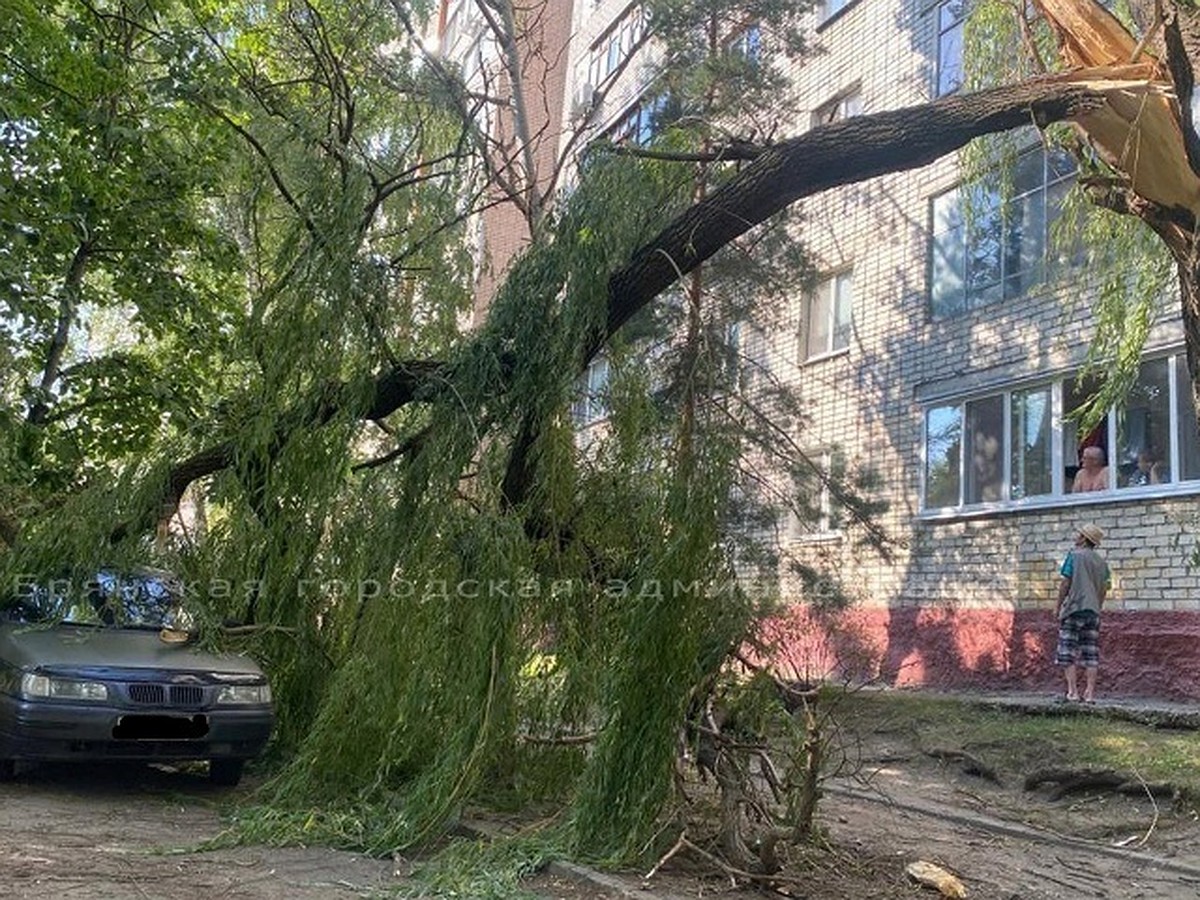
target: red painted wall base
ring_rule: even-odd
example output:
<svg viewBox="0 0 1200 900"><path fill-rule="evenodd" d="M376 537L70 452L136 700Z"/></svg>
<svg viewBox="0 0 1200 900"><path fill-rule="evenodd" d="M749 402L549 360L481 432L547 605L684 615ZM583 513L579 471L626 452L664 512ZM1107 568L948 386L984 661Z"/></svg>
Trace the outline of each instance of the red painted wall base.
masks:
<svg viewBox="0 0 1200 900"><path fill-rule="evenodd" d="M765 636L777 643L782 673L797 678L835 677L860 681L877 679L891 685L953 689L1062 691L1062 671L1054 663L1058 623L1050 610L960 609L932 608L854 609L836 613L819 613L802 606L769 623ZM1200 614L1192 612L1113 611L1104 612L1101 623L1101 657L1098 690L1105 695L1185 700L1200 699Z"/></svg>

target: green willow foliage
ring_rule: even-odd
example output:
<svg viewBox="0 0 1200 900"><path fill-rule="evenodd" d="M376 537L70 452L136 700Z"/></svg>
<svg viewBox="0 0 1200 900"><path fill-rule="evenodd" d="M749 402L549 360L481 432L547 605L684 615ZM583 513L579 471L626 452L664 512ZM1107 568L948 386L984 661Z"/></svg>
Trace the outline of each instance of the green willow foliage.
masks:
<svg viewBox="0 0 1200 900"><path fill-rule="evenodd" d="M613 159L593 166L553 229L555 241L533 249L519 262L497 298L486 327L455 364L449 383L432 406L425 441L413 456L360 482L349 505L376 537L369 557L339 560L338 575L352 583L378 582L382 593L355 611L356 633L305 740L270 792L281 807L299 807L291 823L317 829L347 801L369 805L392 795L395 813L368 839L371 850L386 850L427 839L489 780L511 776L523 751L517 733L541 723L565 730L604 727L601 743L589 760L565 761L586 768L578 805L579 846L627 854L627 840L644 837L668 790L673 737L698 674L719 665L730 642L746 630L748 606L729 596L729 573L719 549L718 524L728 489L728 447L700 446L696 465L674 470L661 466L660 447L651 441L594 477L580 476L571 425L564 413L585 338L601 323L607 303L607 276L663 217L678 186L651 177L652 169ZM506 507L502 490L513 425L532 409L543 426L532 452L539 476L521 515ZM545 534L529 534L529 521L544 522ZM309 812L316 797L326 812Z"/></svg>
<svg viewBox="0 0 1200 900"><path fill-rule="evenodd" d="M1138 378L1144 344L1157 317L1177 299L1177 285L1169 251L1142 221L1105 210L1089 201L1087 184L1117 177L1111 168L1098 159L1069 126L1057 125L1039 135L1046 144L1067 149L1076 158L1080 179L1068 196L1051 233L1049 286L1063 296L1063 317L1077 317L1085 304L1094 328L1086 357L1078 375L1079 384L1094 378L1099 385L1094 396L1077 411L1081 427L1089 428L1102 418L1108 409L1122 401ZM975 5L965 25L963 54L967 89L978 90L1061 68L1052 33L1039 18L1023 27L1016 7L1000 0L983 0ZM1011 192L1011 165L1020 150L1029 144L1029 132L1008 132L973 141L960 155L965 170L977 177L998 171L1002 196ZM1136 34L1127 3L1116 3L1113 12Z"/></svg>
<svg viewBox="0 0 1200 900"><path fill-rule="evenodd" d="M483 793L567 797L572 807L557 840L580 854L626 858L644 851L669 800L677 731L693 695L714 683L730 649L744 641L769 598L749 597L738 584L777 563L765 547L779 513L749 499L749 456L781 466L792 509L805 510L828 482L790 441L800 405L779 390L766 410L747 405L717 336L752 312L746 298L765 287L779 300L795 285L768 266L738 270L725 259L711 263L711 312L688 346L648 357L635 337L667 333L682 321L671 301L660 323L647 316L611 345L613 412L603 435L581 448L568 413L577 374L606 319L609 275L695 196L699 181L691 167L594 152L574 189L509 274L480 331L461 335L472 283L465 199L482 190L473 130L409 51L390 2L164 3L138 6L172 62L157 85L180 106L155 125L165 137L201 125L223 138L188 177L179 204L199 224L176 234L178 254L204 257L210 234L236 269L179 268L204 336L205 365L160 387L195 387L192 417L135 452L113 450L73 490L41 495L41 510L26 517L19 544L0 558L3 573L88 575L100 564L163 563L183 575L208 627L204 638L263 658L277 693L280 770L262 794L263 806L239 814L240 834L276 840L322 840L383 853L429 840ZM230 464L199 485L207 511L204 538L153 546L146 534L159 517L172 462L221 446ZM438 378L383 423L363 423L378 375L406 360L445 359ZM109 8L63 2L48 31L79 34ZM802 277L809 271L782 226L754 238ZM165 303L162 353L186 344L192 319ZM838 487L852 525L875 508ZM228 617L256 627L224 641L215 626ZM595 732L594 746L556 745L543 739ZM106 48L84 41L66 55L106 57ZM20 417L20 398L5 395L4 418ZM517 470L528 473L519 495L506 493ZM85 302L104 285L83 280ZM706 189L725 177L714 165Z"/></svg>

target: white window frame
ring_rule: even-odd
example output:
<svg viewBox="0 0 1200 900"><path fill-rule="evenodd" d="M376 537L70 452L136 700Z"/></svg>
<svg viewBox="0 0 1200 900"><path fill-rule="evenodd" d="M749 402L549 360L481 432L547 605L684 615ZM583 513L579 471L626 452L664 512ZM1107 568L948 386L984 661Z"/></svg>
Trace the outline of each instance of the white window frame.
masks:
<svg viewBox="0 0 1200 900"><path fill-rule="evenodd" d="M820 0L817 9L817 23L819 27L840 15L845 10L858 0Z"/></svg>
<svg viewBox="0 0 1200 900"><path fill-rule="evenodd" d="M812 127L830 124L862 115L864 110L863 103L863 98L860 85L855 85L822 104L813 111L811 123Z"/></svg>
<svg viewBox="0 0 1200 900"><path fill-rule="evenodd" d="M996 306L1016 296L1023 296L1044 279L1051 243L1050 236L1055 218L1051 213L1049 200L1053 192L1076 177L1076 173L1052 175L1051 154L1040 144L1023 149L1017 157L1018 161L1034 154L1041 155L1041 180L1037 186L1009 196L1000 196L994 213L1006 222L1015 204L1036 196L1042 204L1042 255L1037 268L1028 270L1012 267L1014 252L1004 240L1008 232L1001 232L1000 280L980 289L970 284L972 274L967 268L972 256L971 226L963 212L962 193L974 189L974 183L964 183L932 196L929 202L929 238L927 256L929 316L937 321L968 315L977 310ZM961 285L956 298L944 290L939 290L937 259L946 259L947 237L959 232L958 250L962 259ZM956 201L951 208L959 224L948 228L939 222L937 205L943 201ZM1024 285L1017 294L1009 296L1008 280L1014 273L1023 277ZM1016 263L1020 263L1023 253L1019 246L1015 251ZM986 290L993 290L996 296L988 297ZM940 301L935 309L935 295Z"/></svg>
<svg viewBox="0 0 1200 900"><path fill-rule="evenodd" d="M816 284L813 290L805 295L803 304L800 340L800 363L805 364L848 353L853 334L854 310L854 281L852 268L847 268L827 275ZM827 320L825 324L827 337L824 348L811 353L809 348L814 304L820 293L825 290L829 290ZM842 284L849 284L849 308L847 315L845 344L837 345L837 314Z"/></svg>
<svg viewBox="0 0 1200 900"><path fill-rule="evenodd" d="M604 84L632 53L644 35L646 26L646 15L641 5L636 3L629 6L589 48L588 82L595 88Z"/></svg>
<svg viewBox="0 0 1200 900"><path fill-rule="evenodd" d="M935 63L933 74L933 94L935 98L954 94L961 89L964 76L963 37L964 23L969 13L967 0L941 0L932 9L931 14L934 18L933 28L935 35L936 45L934 49ZM954 32L958 32L957 46L959 55L957 61L957 79L952 86L943 87L943 73L947 63L943 56L945 45L943 39ZM960 6L959 15L949 24L945 24L943 12L953 6Z"/></svg>
<svg viewBox="0 0 1200 900"><path fill-rule="evenodd" d="M822 475L819 494L816 505L818 516L815 522L804 523L793 509L788 512L788 539L796 543L809 543L840 539L843 533L840 523L836 528L831 524L835 510L835 503L827 481L830 477L836 457L841 457L840 466L845 467L844 453L839 448L828 448L811 452L809 456L818 466Z"/></svg>
<svg viewBox="0 0 1200 900"><path fill-rule="evenodd" d="M1179 391L1190 389L1177 378L1178 358L1184 354L1182 350L1173 353L1148 355L1142 364L1161 362L1167 367L1168 440L1171 480L1160 484L1133 486L1119 483L1117 454L1119 444L1117 407L1111 408L1105 412L1108 486L1103 490L1070 494L1066 476L1065 437L1068 431L1063 387L1075 377L1072 373L1032 383L1016 384L962 397L926 401L921 408L919 515L923 518L948 518L1016 510L1107 503L1200 493L1200 472L1185 478L1182 457L1181 428L1193 425L1179 420ZM1050 424L1051 487L1049 493L1012 498L1012 397L1015 392L1048 387L1051 399ZM997 396L1003 396L1003 465L1002 500L967 503L967 454L963 448L966 441L967 403ZM928 414L932 409L957 409L960 433L958 443L958 497L955 505L932 507L927 506L929 462Z"/></svg>
<svg viewBox="0 0 1200 900"><path fill-rule="evenodd" d="M572 420L577 428L586 428L608 419L610 412L607 393L611 372L610 365L606 357L601 356L592 360L577 381L577 396L572 404L571 411Z"/></svg>

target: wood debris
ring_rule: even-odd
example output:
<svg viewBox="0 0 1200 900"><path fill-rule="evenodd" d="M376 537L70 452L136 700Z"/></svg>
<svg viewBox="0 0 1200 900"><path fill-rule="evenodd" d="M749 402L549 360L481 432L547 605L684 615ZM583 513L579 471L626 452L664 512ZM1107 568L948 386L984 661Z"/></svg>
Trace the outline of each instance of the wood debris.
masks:
<svg viewBox="0 0 1200 900"><path fill-rule="evenodd" d="M1168 782L1146 783L1135 774L1121 772L1111 769L1083 768L1052 768L1035 771L1027 776L1024 783L1025 790L1032 791L1045 784L1054 785L1047 797L1051 800L1057 800L1068 794L1095 789L1106 789L1118 793L1134 796L1162 797L1172 799L1179 795L1178 786Z"/></svg>
<svg viewBox="0 0 1200 900"><path fill-rule="evenodd" d="M1001 781L994 768L966 751L955 749L934 748L924 751L926 755L944 761L955 761L959 763L964 774L975 776L999 785Z"/></svg>
<svg viewBox="0 0 1200 900"><path fill-rule="evenodd" d="M915 881L925 886L938 890L943 896L953 898L967 898L967 889L960 879L945 869L933 863L922 860L918 860L909 864L906 868L906 874Z"/></svg>
<svg viewBox="0 0 1200 900"><path fill-rule="evenodd" d="M1104 92L1109 102L1103 108L1080 116L1075 122L1102 159L1128 178L1128 187L1141 197L1168 209L1181 207L1200 215L1200 179L1189 165L1178 102L1167 66L1140 45L1119 21L1095 0L1034 0L1057 38L1061 57L1070 69L1056 77Z"/></svg>

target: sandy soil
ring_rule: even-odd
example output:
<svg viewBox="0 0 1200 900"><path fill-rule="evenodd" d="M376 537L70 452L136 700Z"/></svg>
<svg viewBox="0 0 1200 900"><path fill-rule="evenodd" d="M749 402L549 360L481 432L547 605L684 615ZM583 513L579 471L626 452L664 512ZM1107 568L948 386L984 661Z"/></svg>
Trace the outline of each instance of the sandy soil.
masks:
<svg viewBox="0 0 1200 900"><path fill-rule="evenodd" d="M184 850L218 834L222 827L217 807L247 791L212 788L201 774L134 766L106 767L95 764L87 767L43 766L23 772L14 783L0 784L0 896L13 899L82 898L89 900L176 900L271 900L354 897L395 883L392 863L319 848L280 848L248 847L199 853Z"/></svg>
<svg viewBox="0 0 1200 900"><path fill-rule="evenodd" d="M750 891L749 896L801 896L816 900L937 896L937 892L916 885L905 874L906 865L919 859L932 862L960 877L971 898L989 900L1075 900L1079 898L1194 900L1200 896L1200 825L1194 805L1094 790L1052 800L1049 789L1023 790L1024 773L999 772L1000 784L963 772L961 764L927 757L901 736L884 733L867 739L856 777L829 781L818 812L829 841L826 850L795 856L777 885ZM660 893L691 897L701 896L692 859L666 865L653 884ZM711 879L702 896L734 896L730 879Z"/></svg>
<svg viewBox="0 0 1200 900"><path fill-rule="evenodd" d="M867 747L860 772L871 777L830 782L819 812L829 846L792 856L781 881L771 887L737 885L686 851L677 854L649 883L636 872L613 877L605 885L583 882L562 871L545 872L528 885L538 896L577 900L625 897L665 898L803 896L816 900L937 896L907 879L904 866L915 860L933 861L960 876L971 897L983 900L1104 898L1169 900L1200 897L1200 825L1193 810L1104 792L1051 800L1045 791L1024 792L1019 773L1004 773L998 786L882 737ZM210 787L201 774L137 767L77 769L45 766L24 772L15 783L0 785L0 898L122 900L133 898L267 900L377 896L404 883L392 862L318 848L245 847L201 853L187 849L221 832L220 807L246 793Z"/></svg>

